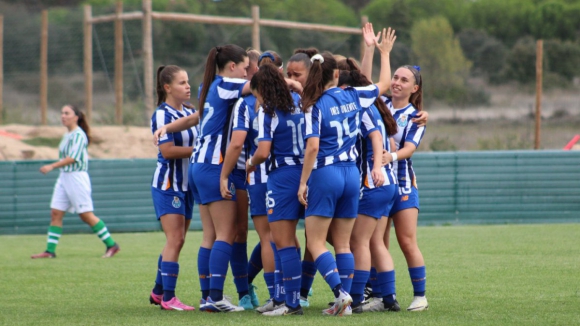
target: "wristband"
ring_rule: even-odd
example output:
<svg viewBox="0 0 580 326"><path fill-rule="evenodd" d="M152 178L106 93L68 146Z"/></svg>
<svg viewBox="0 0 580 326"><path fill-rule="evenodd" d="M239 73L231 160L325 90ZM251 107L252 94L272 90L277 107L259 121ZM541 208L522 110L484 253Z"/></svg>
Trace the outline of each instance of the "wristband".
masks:
<svg viewBox="0 0 580 326"><path fill-rule="evenodd" d="M396 152L392 153L391 152L392 158L392 162L394 162L398 160L398 156Z"/></svg>
<svg viewBox="0 0 580 326"><path fill-rule="evenodd" d="M252 158L251 156L248 162L249 166L254 167L254 164L252 162Z"/></svg>

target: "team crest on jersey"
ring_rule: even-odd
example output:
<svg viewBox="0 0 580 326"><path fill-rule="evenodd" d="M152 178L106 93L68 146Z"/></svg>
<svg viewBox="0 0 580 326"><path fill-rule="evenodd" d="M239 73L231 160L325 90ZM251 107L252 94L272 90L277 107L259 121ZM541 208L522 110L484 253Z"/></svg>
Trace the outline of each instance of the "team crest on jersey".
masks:
<svg viewBox="0 0 580 326"><path fill-rule="evenodd" d="M180 208L181 206L181 202L179 198L180 197L174 196L174 198L172 202L172 206L175 208Z"/></svg>
<svg viewBox="0 0 580 326"><path fill-rule="evenodd" d="M407 126L408 122L408 116L404 114L401 114L396 121L397 125L402 128L405 128Z"/></svg>

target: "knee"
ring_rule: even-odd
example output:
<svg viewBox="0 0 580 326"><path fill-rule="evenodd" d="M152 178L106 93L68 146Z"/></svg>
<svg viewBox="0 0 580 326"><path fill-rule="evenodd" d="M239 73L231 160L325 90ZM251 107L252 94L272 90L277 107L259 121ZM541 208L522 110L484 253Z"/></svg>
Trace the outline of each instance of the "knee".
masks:
<svg viewBox="0 0 580 326"><path fill-rule="evenodd" d="M51 222L58 222L62 221L64 214L63 212L53 209L51 211Z"/></svg>

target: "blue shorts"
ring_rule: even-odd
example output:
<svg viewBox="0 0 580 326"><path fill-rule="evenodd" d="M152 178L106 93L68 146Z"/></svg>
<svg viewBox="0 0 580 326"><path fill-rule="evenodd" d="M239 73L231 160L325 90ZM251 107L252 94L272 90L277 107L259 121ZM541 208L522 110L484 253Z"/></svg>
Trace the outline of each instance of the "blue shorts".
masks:
<svg viewBox="0 0 580 326"><path fill-rule="evenodd" d="M390 218L398 212L405 209L414 208L420 209L419 204L419 197L417 188L413 187L409 190L404 190L406 189L398 186L398 190L395 195L395 199L392 207L389 214Z"/></svg>
<svg viewBox="0 0 580 326"><path fill-rule="evenodd" d="M192 191L181 192L170 190L164 191L160 189L151 187L153 203L158 221L162 215L173 214L183 215L187 221L192 219L193 203Z"/></svg>
<svg viewBox="0 0 580 326"><path fill-rule="evenodd" d="M252 185L247 185L248 196L249 200L250 212L251 217L258 216L263 216L267 215L266 199L267 185L266 183L260 183Z"/></svg>
<svg viewBox="0 0 580 326"><path fill-rule="evenodd" d="M235 167L231 174L231 177L234 183L235 189L238 190L242 190L246 191L247 189L246 175L246 171L245 170L235 169Z"/></svg>
<svg viewBox="0 0 580 326"><path fill-rule="evenodd" d="M360 178L358 168L352 163L338 163L313 170L308 183L308 195L307 193L308 206L306 209L306 216L312 216L314 215L332 218L355 218L357 215L360 192Z"/></svg>
<svg viewBox="0 0 580 326"><path fill-rule="evenodd" d="M191 193L192 193L193 199L196 204L201 204L201 198L198 191L194 184L193 166L193 163L190 163L188 171L188 187Z"/></svg>
<svg viewBox="0 0 580 326"><path fill-rule="evenodd" d="M266 200L268 211L268 221L270 223L282 220L295 220L304 218L304 206L298 200L297 195L301 177L302 165L296 166L287 166L276 169L268 175L267 188L267 196Z"/></svg>
<svg viewBox="0 0 580 326"><path fill-rule="evenodd" d="M194 186L200 198L200 204L206 205L216 201L226 200L221 196L220 187L220 177L222 165L218 165L202 163L194 163L192 168L189 170L194 177L192 187ZM230 175L229 179L230 189L234 188L233 180ZM235 190L232 194L232 200L236 201Z"/></svg>
<svg viewBox="0 0 580 326"><path fill-rule="evenodd" d="M358 214L365 215L378 219L384 216L388 217L394 201L398 186L395 184L371 189L366 187L363 188L358 208Z"/></svg>

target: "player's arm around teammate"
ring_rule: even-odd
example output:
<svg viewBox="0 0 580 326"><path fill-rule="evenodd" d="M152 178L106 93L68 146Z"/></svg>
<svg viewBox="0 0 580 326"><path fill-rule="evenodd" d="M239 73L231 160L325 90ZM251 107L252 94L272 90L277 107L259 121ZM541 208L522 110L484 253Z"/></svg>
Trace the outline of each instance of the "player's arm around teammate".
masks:
<svg viewBox="0 0 580 326"><path fill-rule="evenodd" d="M301 273L300 256L297 250L296 237L296 224L304 215L304 208L295 198L299 183L303 149L302 128L304 117L299 107L299 96L291 92L278 66L273 64L275 56L271 53L271 57L265 57L260 64L260 69L251 82L251 89L261 106L258 121L259 128L258 147L255 153L247 162L248 170L252 171L255 165L262 163L270 156L268 168L267 197L268 219L270 227L276 264L280 266L283 275L284 297L279 293L274 297L269 309L262 309L263 315L268 316L299 315L303 314L299 298L301 282Z"/></svg>
<svg viewBox="0 0 580 326"><path fill-rule="evenodd" d="M175 289L179 272L179 257L192 216L193 202L192 194L188 184L188 159L191 155L196 134L195 129L187 129L182 131L165 134L159 138L159 148L157 166L153 179L151 190L156 216L160 221L166 237L166 242L158 261L158 271L154 287L150 296L150 303L160 305L162 309L183 311L194 310L194 307L183 304L175 295ZM151 119L151 129L153 133L169 123L193 115L193 111L184 104L190 99L191 90L187 73L177 65L159 66L157 73L157 84L158 106Z"/></svg>
<svg viewBox="0 0 580 326"><path fill-rule="evenodd" d="M419 198L415 173L412 166L411 156L419 145L426 128L419 126L412 120L422 108L422 79L419 67L405 65L398 68L393 75L391 86L391 97L387 99L387 103L398 125L398 133L394 136L397 150L391 154L392 160L397 166L399 188L392 208L389 215L395 226L395 231L399 245L405 257L414 291L414 299L406 310L411 311L421 311L429 308L425 295L426 277L425 261L417 243L417 225L419 209ZM388 247L389 229L388 227L383 238Z"/></svg>

